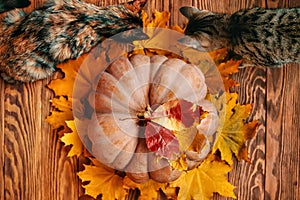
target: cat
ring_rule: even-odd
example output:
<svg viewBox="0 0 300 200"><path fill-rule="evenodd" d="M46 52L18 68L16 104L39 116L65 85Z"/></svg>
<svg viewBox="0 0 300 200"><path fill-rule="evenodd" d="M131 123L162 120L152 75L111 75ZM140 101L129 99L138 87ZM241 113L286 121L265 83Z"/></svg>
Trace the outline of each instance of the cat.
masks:
<svg viewBox="0 0 300 200"><path fill-rule="evenodd" d="M45 78L51 75L55 70L56 65L64 62L70 59L76 59L81 55L89 51L105 38L115 35L115 34L129 30L133 30L131 34L132 39L137 38L141 40L148 38L142 31L135 31L142 26L141 11L147 0L137 0L113 6L100 7L77 0L58 0L54 2L45 4L42 8L35 10L28 14L21 11L13 11L9 12L0 25L0 72L3 79L10 83L19 82L29 82ZM127 32L123 39L127 41L128 34Z"/></svg>
<svg viewBox="0 0 300 200"><path fill-rule="evenodd" d="M28 6L32 3L30 1L26 0L0 0L0 13L6 12L13 9L18 8L23 8Z"/></svg>
<svg viewBox="0 0 300 200"><path fill-rule="evenodd" d="M181 38L180 42L198 49L201 51L211 51L220 48L228 48L231 55L237 59L243 59L243 66L255 65L269 67L277 67L290 62L295 62L300 63L300 8L268 9L258 8L246 9L238 11L232 14L215 13L207 10L202 10L192 7L181 7L180 12L189 20L185 32L186 37Z"/></svg>

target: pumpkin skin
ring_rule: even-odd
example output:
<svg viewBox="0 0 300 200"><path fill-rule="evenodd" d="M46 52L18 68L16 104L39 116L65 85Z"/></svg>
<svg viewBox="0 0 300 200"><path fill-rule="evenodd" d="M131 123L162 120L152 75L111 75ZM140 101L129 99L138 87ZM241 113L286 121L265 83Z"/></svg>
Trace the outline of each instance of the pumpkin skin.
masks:
<svg viewBox="0 0 300 200"><path fill-rule="evenodd" d="M186 150L180 153L185 153L187 157L188 168L191 169L199 164L207 155L211 149L212 139L217 129L219 120L217 112L213 104L206 100L207 90L203 73L195 66L187 63L179 59L162 56L155 56L135 55L130 58L122 57L111 64L101 75L96 88L89 94L88 101L95 111L94 124L90 125L87 131L88 137L92 144L91 153L101 162L117 170L121 170L126 172L127 176L137 183L142 183L150 179L160 182L168 182L176 180L182 172L172 168L167 158L158 158L157 154L149 150L145 141L145 127L138 125L138 115L145 112L147 107L159 106L173 99L182 99L201 106L204 111L208 112L207 116L203 119L197 127L198 131L205 136L206 139L200 153L190 150Z"/></svg>

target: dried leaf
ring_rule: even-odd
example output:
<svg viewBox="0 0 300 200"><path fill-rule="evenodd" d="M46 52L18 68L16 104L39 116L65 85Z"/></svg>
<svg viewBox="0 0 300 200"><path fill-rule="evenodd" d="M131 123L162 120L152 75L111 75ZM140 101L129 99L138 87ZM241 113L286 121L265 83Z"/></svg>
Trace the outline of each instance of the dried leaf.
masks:
<svg viewBox="0 0 300 200"><path fill-rule="evenodd" d="M170 159L172 159L174 155L179 153L179 144L178 139L177 139L172 131L158 124L152 122L148 122L145 130L146 142L148 149L153 152L156 152L157 155Z"/></svg>
<svg viewBox="0 0 300 200"><path fill-rule="evenodd" d="M150 21L145 11L142 11L142 16L143 26L146 27L153 27L166 28L168 27L168 23L171 15L170 12L164 11L161 12L155 11L153 13L152 21L151 19Z"/></svg>
<svg viewBox="0 0 300 200"><path fill-rule="evenodd" d="M174 131L175 135L179 142L180 152L185 152L190 147L194 140L198 132L197 127L195 126L193 126L189 128L185 128L178 131Z"/></svg>
<svg viewBox="0 0 300 200"><path fill-rule="evenodd" d="M73 132L64 134L64 135L61 139L62 143L63 141L66 147L67 146L72 145L71 149L68 154L69 157L75 156L75 154L78 158L84 151L84 149L83 144L78 134L76 128L75 123L72 119L72 121L66 121L67 126L72 130L72 131Z"/></svg>
<svg viewBox="0 0 300 200"><path fill-rule="evenodd" d="M200 120L205 113L200 106L182 99L174 99L176 100L171 100L157 107L150 115L149 119L145 120L150 120L147 124L145 133L147 146L150 151L155 152L159 155L167 158L170 160L181 151L186 150L190 145L194 137L197 132L196 126L200 124Z"/></svg>
<svg viewBox="0 0 300 200"><path fill-rule="evenodd" d="M200 116L204 114L204 112L201 107L196 104L190 102L182 99L174 99L176 100L171 100L158 107L152 114L153 119L151 120L171 130L176 130L178 131L184 128L189 128L194 125L200 123Z"/></svg>
<svg viewBox="0 0 300 200"><path fill-rule="evenodd" d="M218 65L222 63L226 57L228 53L228 50L225 48L221 48L223 49L219 49L209 52L210 57L214 60L215 64Z"/></svg>
<svg viewBox="0 0 300 200"><path fill-rule="evenodd" d="M54 98L49 102L51 102L53 107L54 107L58 110L64 112L70 112L68 111L72 110L72 102L71 100L66 98L62 96L58 97L60 98Z"/></svg>
<svg viewBox="0 0 300 200"><path fill-rule="evenodd" d="M102 199L105 200L119 199L124 199L126 195L126 191L123 187L123 178L116 174L114 170L100 163L95 160L92 160L95 166L85 165L84 164L85 169L82 171L77 173L79 177L83 182L88 181L90 182L86 185L83 185L83 188L85 188L85 194L89 195L95 198L99 195L102 194Z"/></svg>
<svg viewBox="0 0 300 200"><path fill-rule="evenodd" d="M189 150L200 153L200 150L201 152L203 146L205 143L206 139L205 135L202 134L198 132L197 133L192 143L189 147L188 150Z"/></svg>
<svg viewBox="0 0 300 200"><path fill-rule="evenodd" d="M181 33L184 33L184 29L177 25L173 26L172 25L171 29Z"/></svg>
<svg viewBox="0 0 300 200"><path fill-rule="evenodd" d="M51 81L48 85L49 88L53 90L56 96L67 96L68 98L72 98L73 92L73 88L74 84L77 74L78 70L85 59L87 55L86 53L85 55L81 56L77 59L75 60L71 60L65 63L58 65L57 68L60 68L64 74L64 78L62 79L56 79Z"/></svg>
<svg viewBox="0 0 300 200"><path fill-rule="evenodd" d="M199 51L195 49L189 48L184 48L182 51L182 55L186 58L192 63L198 66L200 70L204 73L205 77L206 83L211 94L215 94L223 90L228 91L232 87L240 85L234 80L229 77L231 75L239 72L238 66L240 65L241 61L236 61L230 60L224 63L224 60L228 53L226 49L221 49L213 51L208 53Z"/></svg>
<svg viewBox="0 0 300 200"><path fill-rule="evenodd" d="M65 121L71 120L73 119L73 115L72 110L71 100L66 99L65 97L61 96L62 97L52 99L52 104L55 109L55 110L51 112L51 115L46 118L46 120L54 129L58 129L62 127L64 128L60 131L60 134L62 134L68 131L70 131L69 130Z"/></svg>
<svg viewBox="0 0 300 200"><path fill-rule="evenodd" d="M180 187L178 197L179 200L189 200L193 199L202 200L208 200L212 198L214 193L218 193L223 196L229 197L236 198L233 191L234 187L228 182L226 176L229 171L231 171L231 167L227 165L223 162L217 161L215 157L211 155L198 167L185 173L178 179L170 184L171 187Z"/></svg>
<svg viewBox="0 0 300 200"><path fill-rule="evenodd" d="M242 61L236 61L230 60L225 63L221 63L218 65L218 69L222 77L224 84L225 91L230 91L228 90L232 87L238 86L240 84L234 80L228 77L232 74L240 72L238 68L241 62Z"/></svg>
<svg viewBox="0 0 300 200"><path fill-rule="evenodd" d="M130 178L126 177L124 179L124 188L129 189L134 189L138 188L140 191L140 195L139 200L146 200L157 199L159 189L162 188L166 188L167 184L165 183L159 183L154 181L150 179L150 180L142 184L140 184L133 182Z"/></svg>
<svg viewBox="0 0 300 200"><path fill-rule="evenodd" d="M250 123L245 125L244 122L249 116L252 110L252 105L249 104L245 105L241 105L237 102L238 94L234 93L225 93L226 97L226 108L221 111L224 115L225 119L219 127L217 131L217 137L212 151L215 153L220 150L221 154L221 159L225 161L231 165L233 164L232 157L233 153L238 159L242 159L249 160L246 152L245 154L246 149L245 144L246 140L251 139L255 134L256 130L259 125L258 121L254 121Z"/></svg>
<svg viewBox="0 0 300 200"><path fill-rule="evenodd" d="M158 55L164 55L170 57L174 57L178 58L181 56L175 54L170 51L170 49L179 49L176 45L177 41L182 35L182 30L178 27L174 27L174 31L170 37L171 31L168 25L170 18L170 13L166 11L160 12L154 11L152 19L150 21L145 11L142 16L143 19L144 31L149 37L149 40L139 41L134 41L135 49L132 54L144 54L149 56ZM178 32L178 34L174 33Z"/></svg>
<svg viewBox="0 0 300 200"><path fill-rule="evenodd" d="M186 171L188 169L188 165L186 160L186 156L185 154L176 160L172 162L171 163L172 168L175 169L176 169L180 171Z"/></svg>

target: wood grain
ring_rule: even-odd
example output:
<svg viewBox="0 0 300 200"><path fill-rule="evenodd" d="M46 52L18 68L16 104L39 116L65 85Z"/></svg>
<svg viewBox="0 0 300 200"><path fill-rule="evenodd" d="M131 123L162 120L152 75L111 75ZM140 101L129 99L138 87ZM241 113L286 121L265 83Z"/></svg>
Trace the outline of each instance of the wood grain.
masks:
<svg viewBox="0 0 300 200"><path fill-rule="evenodd" d="M267 74L268 84L267 103L268 107L267 120L267 131L266 150L267 154L266 171L266 199L300 199L299 193L300 167L299 161L300 151L300 132L299 119L300 105L299 101L300 97L300 68L296 65L288 65L281 69L269 70Z"/></svg>
<svg viewBox="0 0 300 200"><path fill-rule="evenodd" d="M4 187L5 189L4 181L5 183L4 174L4 167L5 163L4 160L4 153L3 155L4 149L4 111L4 81L0 79L0 199L4 199Z"/></svg>
<svg viewBox="0 0 300 200"><path fill-rule="evenodd" d="M252 199L267 200L280 199L289 200L300 199L300 115L300 64L291 64L279 69L265 69L257 67L242 69L240 73L234 77L241 85L233 90L239 93L239 102L253 104L253 110L250 119L259 119L261 123L257 136L247 144L249 149L249 156L252 163L235 162L234 168L229 175L230 182L238 187L235 191L238 199ZM6 84L0 79L0 199L41 199L45 200L72 199L78 199L84 192L76 175L85 160L70 158L66 157L68 149L62 147L57 135L45 121L51 110L49 100L53 97L53 93L45 87L50 79L31 84L15 85ZM231 13L242 8L258 7L300 7L300 0L238 0L234 1L222 0L188 0L184 1L170 0L149 0L147 10L164 10L172 12L171 25L178 24L183 26L186 21L184 17L180 15L179 8L184 5L188 5L219 12ZM127 0L87 0L100 6L109 5L125 2ZM29 11L43 6L43 0L32 0L32 5L24 10ZM134 199L138 196L138 192L130 192L128 199ZM228 199L216 195L213 199ZM79 199L91 199L86 196Z"/></svg>

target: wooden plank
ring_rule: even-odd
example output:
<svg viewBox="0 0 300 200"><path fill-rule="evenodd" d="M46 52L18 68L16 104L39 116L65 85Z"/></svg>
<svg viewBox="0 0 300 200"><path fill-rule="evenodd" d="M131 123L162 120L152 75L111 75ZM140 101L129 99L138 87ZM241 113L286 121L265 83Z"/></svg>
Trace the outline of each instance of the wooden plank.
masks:
<svg viewBox="0 0 300 200"><path fill-rule="evenodd" d="M266 169L266 199L300 199L300 189L299 185L300 175L300 166L299 162L300 154L300 118L299 114L300 110L300 105L299 101L300 97L300 65L292 64L279 69L269 69L267 75L267 84L268 88L267 99L268 108L267 119L267 129L266 144L267 148Z"/></svg>
<svg viewBox="0 0 300 200"><path fill-rule="evenodd" d="M34 98L36 84L29 85L10 85L5 88L5 101L4 99L5 113L4 140L5 142L4 147L5 165L4 169L5 177L5 199L25 199L29 197L35 198L38 194L36 188L33 186L38 186L39 177L37 172L39 171L35 157L38 155L36 151L37 146L36 143L40 139L34 135L41 132L40 125L41 120L38 114L39 110L39 104Z"/></svg>
<svg viewBox="0 0 300 200"><path fill-rule="evenodd" d="M268 69L267 77L267 97L266 101L268 110L267 114L266 141L266 160L265 199L300 199L300 189L299 184L300 176L299 172L300 168L299 160L300 156L300 119L299 115L300 79L300 64L290 64L280 69ZM277 1L267 1L267 7L300 7L300 2L296 0L281 0Z"/></svg>
<svg viewBox="0 0 300 200"><path fill-rule="evenodd" d="M51 91L45 87L47 81L30 84L25 84L17 86L10 86L6 87L5 104L6 115L5 116L5 183L5 199L69 199L78 199L78 194L79 182L76 174L77 170L77 163L76 159L67 158L67 150L62 148L62 145L55 132L51 131L50 127L45 121L46 116L50 114L49 99L53 95Z"/></svg>
<svg viewBox="0 0 300 200"><path fill-rule="evenodd" d="M79 192L78 187L81 191L81 187L76 173L78 170L78 163L77 159L73 158L68 158L67 155L69 149L65 149L60 141L56 132L52 130L50 126L44 119L49 115L51 109L49 101L53 96L53 92L45 87L49 83L50 79L47 80L43 81L42 85L41 106L41 112L42 128L40 149L41 155L40 159L42 163L41 169L41 173L43 176L40 185L41 189L40 193L43 195L41 199L78 199Z"/></svg>
<svg viewBox="0 0 300 200"><path fill-rule="evenodd" d="M243 104L253 104L253 111L250 117L250 120L257 119L262 123L255 138L247 143L247 146L249 150L249 156L252 163L239 162L235 162L233 170L229 174L229 181L236 186L235 192L237 196L237 199L264 199L264 182L265 160L265 117L266 113L265 100L265 93L266 89L265 82L265 70L261 68L253 67L241 70L238 74L232 77L239 82L240 86L231 91L239 93L239 102ZM210 1L198 1L198 6L203 9L213 10L214 12L231 13L241 9L254 7L254 2L245 0L243 1L231 1L221 0L217 2L212 0ZM221 197L216 194L214 199L227 199L229 198ZM260 7L264 6L261 0L256 2Z"/></svg>
<svg viewBox="0 0 300 200"><path fill-rule="evenodd" d="M4 157L4 82L1 78L0 81L0 199L4 199L4 189L5 187L4 182L5 184L4 177L4 164L5 166Z"/></svg>
<svg viewBox="0 0 300 200"><path fill-rule="evenodd" d="M251 163L240 162L235 164L233 170L229 174L229 180L232 184L236 186L236 194L238 199L263 199L264 195L264 184L265 162L265 117L266 113L265 98L265 93L266 89L265 84L265 69L254 67L242 69L239 74L234 76L234 79L240 83L239 87L234 89L239 95L239 102L243 104L249 104L249 103L253 105L253 110L249 120L256 119L260 121L261 125L255 137L247 143L248 150Z"/></svg>

